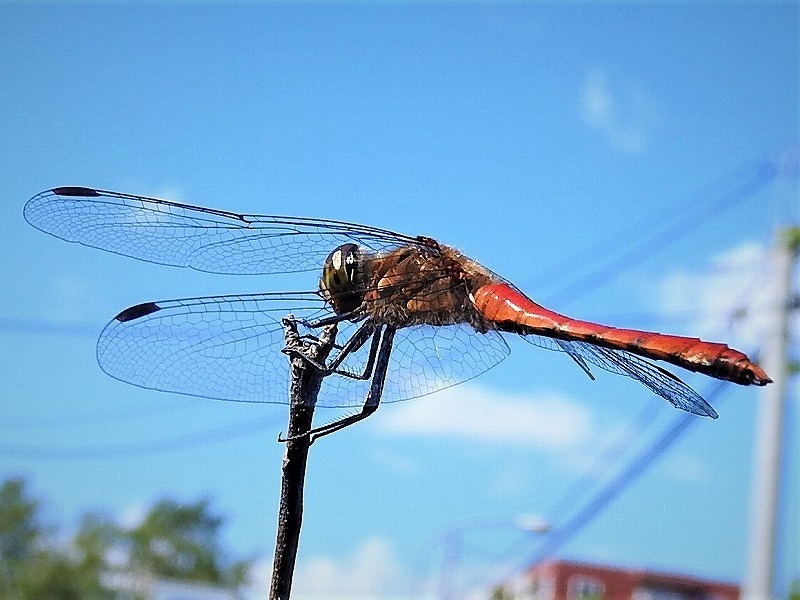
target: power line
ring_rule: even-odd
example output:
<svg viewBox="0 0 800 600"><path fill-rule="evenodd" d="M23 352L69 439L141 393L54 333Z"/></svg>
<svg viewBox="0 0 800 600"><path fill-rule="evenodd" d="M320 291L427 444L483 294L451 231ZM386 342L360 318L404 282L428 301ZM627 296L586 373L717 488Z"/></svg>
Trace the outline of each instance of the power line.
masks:
<svg viewBox="0 0 800 600"><path fill-rule="evenodd" d="M776 168L773 160L766 160L743 169L745 177L728 191L713 198L711 202L699 203L696 199L699 194L693 195L685 211L672 208L665 212L664 217L678 213L683 215L647 237L640 237L641 231L652 231L649 222L626 228L637 233L638 242L599 268L562 289L562 294L569 292L573 298L593 286L608 281L633 265L633 258L639 260L644 249L649 250L645 255L653 255L651 246L655 245L659 249L697 227L701 219L718 215L720 210L726 210L759 189L763 183L776 175ZM0 331L21 331L30 333L78 336L95 336L101 327L87 323L61 323L43 320L0 317ZM184 437L179 437L147 445L147 452L154 452L161 448L168 450L175 444L185 443ZM594 245L589 251L594 255L605 255L601 250L610 245L618 247L619 233ZM80 448L69 450L67 454L81 455L105 450L101 448ZM55 420L38 422L31 420L21 425L47 427L55 424ZM20 450L44 454L50 450L30 448ZM80 423L85 420L81 417L69 418L66 423ZM120 413L111 413L99 418L112 419L119 418ZM572 271L557 265L554 269L566 274ZM112 447L107 447L108 452L117 451ZM135 447L120 452L136 451ZM709 187L720 187L719 182ZM10 449L0 446L1 451ZM723 201L727 203L723 206L718 205ZM64 425L65 421L61 420L60 425ZM55 453L61 450L52 449Z"/></svg>
<svg viewBox="0 0 800 600"><path fill-rule="evenodd" d="M587 494L597 483L601 471L608 470L608 466L619 460L626 450L632 446L647 430L650 425L654 423L656 416L664 407L660 401L652 400L646 403L641 411L634 418L604 450L598 454L592 465L583 475L564 492L554 506L547 514L554 515L564 515L569 513Z"/></svg>
<svg viewBox="0 0 800 600"><path fill-rule="evenodd" d="M130 419L151 418L157 415L162 416L168 413L186 408L179 403L158 401L149 403L120 406L93 411L31 418L9 419L4 418L3 425L14 429L25 428L59 428L72 425L84 425L93 427L100 423L117 422L124 419ZM26 404L34 404L34 401L30 400Z"/></svg>
<svg viewBox="0 0 800 600"><path fill-rule="evenodd" d="M636 442L654 420L655 414L661 407L657 404L651 401L640 412L631 423L603 452L599 454L592 467L574 484L563 494L561 499L549 513L555 515L568 514L571 507L577 504L576 499L586 494L595 484L598 479L597 472L607 465L621 457L625 450ZM755 286L762 282L765 273L759 272L753 277L751 282L744 288L734 305L734 310L743 305L747 297L751 296L755 291ZM688 423L682 424L682 419L692 420L692 414L680 415L673 423L667 427L658 440L664 440L674 434L677 436ZM726 382L717 380L716 385L706 397L710 400L722 391ZM658 448L660 442L656 442L648 451L652 456L650 460L654 460L669 444L662 448ZM730 326L734 317L724 318L724 314L719 317ZM641 465L642 470L648 466L646 462Z"/></svg>
<svg viewBox="0 0 800 600"><path fill-rule="evenodd" d="M557 536L562 528L553 529L552 525L562 519L562 515L568 515L587 495L597 484L601 476L601 471L607 472L609 466L620 458L637 440L641 438L650 425L654 423L656 415L663 407L661 403L650 400L634 418L597 457L583 475L564 492L546 515L552 515L546 520ZM492 562L498 565L517 563L515 559L526 547L530 546L531 538L527 537L512 545ZM691 420L693 415L686 414L679 417L681 419ZM589 500L588 506L594 500Z"/></svg>
<svg viewBox="0 0 800 600"><path fill-rule="evenodd" d="M692 219L685 215L706 205L708 209L714 209L726 193L718 191L725 187L729 192L741 188L741 183L730 185L731 179L739 182L770 180L780 177L797 177L797 146L790 145L779 152L770 152L764 158L751 162L714 181L688 196L684 202L666 207L635 222L626 224L617 231L574 254L573 256L551 265L537 275L537 280L550 282L559 280L559 276L574 273L575 265L585 264L583 258L588 255L594 258L603 257L619 252L621 240L642 240L648 231L660 236L657 226L665 222L665 227L670 227L675 215L684 215L683 221L687 221L690 229L693 224ZM703 199L710 196L713 200L704 203ZM667 242L675 241L671 237ZM592 271L585 276L592 276ZM649 252L644 256L650 256Z"/></svg>
<svg viewBox="0 0 800 600"><path fill-rule="evenodd" d="M588 290L597 288L613 280L624 271L661 251L698 228L705 222L718 217L755 193L774 177L774 169L771 161L765 161L747 169L744 179L706 203L700 203L694 195L686 210L671 211L665 218L661 227L652 227L652 216L644 223L628 227L625 232L618 233L599 242L581 253L581 257L587 256L609 256L587 273L568 284L564 285L547 299L551 303L561 304L574 300ZM542 279L547 281L548 273L569 271L572 264L582 264L582 260L574 258L547 271ZM622 251L614 253L605 251L608 247L618 248L620 239L635 240Z"/></svg>
<svg viewBox="0 0 800 600"><path fill-rule="evenodd" d="M589 523L632 483L671 446L676 442L697 419L693 414L680 414L673 419L671 423L658 438L622 471L605 486L562 526L555 528L540 547L535 551L531 557L519 562L502 577L494 581L500 582L507 580L511 573L518 572L520 568L529 568L537 565L551 556ZM719 381L704 395L708 400L716 399L727 387L727 382Z"/></svg>
<svg viewBox="0 0 800 600"><path fill-rule="evenodd" d="M275 418L255 420L251 418L246 421L198 432L156 440L126 444L116 444L89 446L57 447L48 447L0 444L0 454L17 458L52 460L75 460L117 458L136 458L143 455L180 450L207 444L224 442L262 432L267 426L275 426Z"/></svg>
<svg viewBox="0 0 800 600"><path fill-rule="evenodd" d="M677 440L694 421L693 414L680 414L645 451L599 491L591 500L564 525L553 530L553 534L537 553L533 566L553 553L584 527ZM551 522L561 521L560 513L566 515L577 502L572 499L585 495L594 485L594 481L599 479L596 467L601 467L619 457L643 432L649 423L651 404L643 409L628 428L629 433L624 433L599 455L592 468L569 489L551 511ZM764 272L758 272L753 278L751 283L745 287L733 306L741 307L765 276ZM726 381L716 381L716 385L703 395L710 401L726 389ZM503 559L517 554L519 550L515 548L503 554ZM729 328L733 319L726 319Z"/></svg>
<svg viewBox="0 0 800 600"><path fill-rule="evenodd" d="M103 326L84 322L65 322L43 319L31 319L8 317L0 317L0 332L23 333L49 335L56 335L80 337L96 337L102 329Z"/></svg>

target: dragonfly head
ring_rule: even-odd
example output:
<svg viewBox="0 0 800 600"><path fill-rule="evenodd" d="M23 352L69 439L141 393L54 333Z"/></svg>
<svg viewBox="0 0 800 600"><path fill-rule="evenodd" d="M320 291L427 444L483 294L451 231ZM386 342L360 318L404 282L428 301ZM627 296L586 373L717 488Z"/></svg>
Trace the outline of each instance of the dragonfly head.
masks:
<svg viewBox="0 0 800 600"><path fill-rule="evenodd" d="M322 293L337 314L343 314L351 312L357 309L363 300L363 292L357 282L361 279L362 262L360 250L356 244L348 243L339 246L328 255L324 265L319 285Z"/></svg>

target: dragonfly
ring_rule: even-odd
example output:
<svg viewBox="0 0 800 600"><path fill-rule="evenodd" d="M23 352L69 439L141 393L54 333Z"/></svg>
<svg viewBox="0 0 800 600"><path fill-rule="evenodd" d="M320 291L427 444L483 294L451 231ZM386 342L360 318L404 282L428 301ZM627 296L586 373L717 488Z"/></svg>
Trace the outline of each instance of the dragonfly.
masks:
<svg viewBox="0 0 800 600"><path fill-rule="evenodd" d="M326 364L316 364L325 374L317 405L362 410L315 431L321 436L367 417L381 401L390 402L423 396L476 377L502 361L511 352L505 336L518 336L536 346L566 354L593 380L593 367L635 379L679 409L715 419L718 413L694 390L654 360L738 384L764 386L772 379L743 353L723 344L687 337L606 326L565 316L537 304L510 282L457 250L428 237L406 235L379 228L334 220L235 213L154 198L83 187L58 187L33 196L24 207L24 219L36 228L64 240L150 262L221 274L320 273L318 290L217 296L140 303L122 311L103 328L95 351L101 369L114 378L145 388L232 401L288 403L289 374L284 365L284 317L290 313L304 335L313 340L323 326L336 325L340 342ZM381 377L382 396L370 399L371 377ZM376 375L376 358L385 357L389 364Z"/></svg>

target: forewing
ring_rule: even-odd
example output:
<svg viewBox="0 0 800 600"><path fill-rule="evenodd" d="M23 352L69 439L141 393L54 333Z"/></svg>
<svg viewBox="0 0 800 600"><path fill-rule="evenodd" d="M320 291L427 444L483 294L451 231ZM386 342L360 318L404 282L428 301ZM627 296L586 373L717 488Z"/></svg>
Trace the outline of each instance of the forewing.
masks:
<svg viewBox="0 0 800 600"><path fill-rule="evenodd" d="M566 352L592 377L588 364L591 364L613 373L630 377L641 382L656 394L664 398L677 408L702 416L717 418L718 414L701 396L669 371L642 358L625 351L606 348L579 341L568 341L534 335L527 335L523 338L530 343L546 349Z"/></svg>
<svg viewBox="0 0 800 600"><path fill-rule="evenodd" d="M317 271L335 246L354 242L378 259L386 252L403 245L416 245L428 252L439 252L435 242L362 225L329 220L231 213L152 198L86 188L61 187L38 194L25 205L24 216L32 226L65 240L151 262L218 273L247 274ZM253 402L287 402L288 375L281 318L291 312L298 318L311 320L333 314L317 294L263 294L200 298L141 304L124 311L105 328L97 344L97 358L103 370L113 377L146 388L220 399ZM508 347L498 332L480 334L467 325L401 328L395 339L384 394L386 402L424 395L471 378L487 370L508 354ZM333 374L324 380L319 405L353 407L363 403L369 384L367 380ZM369 342L346 358L342 367L363 375L370 347ZM336 341L342 345L360 324L340 322ZM303 332L314 336L318 331L307 329Z"/></svg>
<svg viewBox="0 0 800 600"><path fill-rule="evenodd" d="M34 227L65 240L155 263L196 269L201 271L232 274L257 274L299 272L320 269L327 255L340 244L355 243L373 252L382 252L403 244L428 245L423 240L377 228L336 221L291 217L240 214L122 193L75 187L62 187L40 193L29 200L24 209L24 217Z"/></svg>

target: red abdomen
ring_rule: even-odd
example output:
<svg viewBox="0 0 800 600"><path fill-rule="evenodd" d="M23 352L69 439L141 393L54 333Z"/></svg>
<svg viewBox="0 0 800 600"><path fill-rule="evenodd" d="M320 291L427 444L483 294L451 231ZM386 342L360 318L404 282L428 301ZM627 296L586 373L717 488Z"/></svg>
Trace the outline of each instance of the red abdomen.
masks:
<svg viewBox="0 0 800 600"><path fill-rule="evenodd" d="M485 284L473 294L474 304L484 317L497 325L499 329L524 334L534 334L569 341L579 341L617 350L622 350L651 359L662 360L696 372L744 385L752 384L764 385L772 381L767 374L743 353L730 348L724 344L707 342L700 339L605 326L564 316L540 306L510 285L504 282Z"/></svg>

